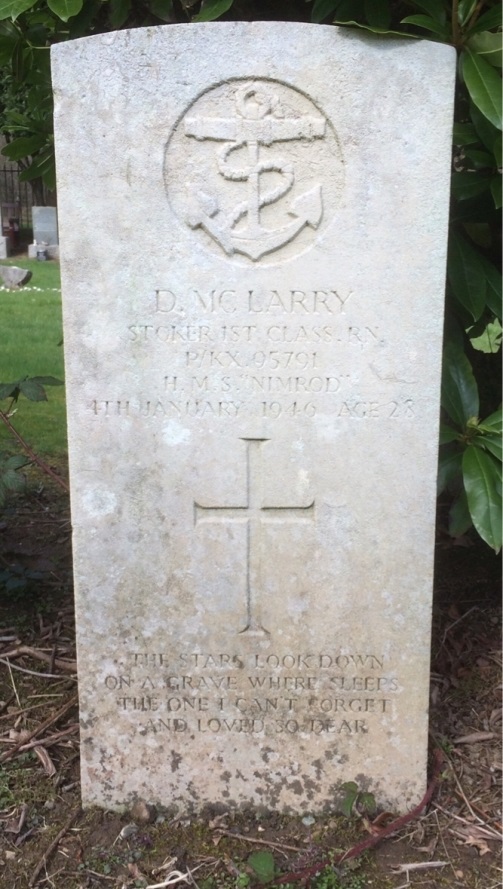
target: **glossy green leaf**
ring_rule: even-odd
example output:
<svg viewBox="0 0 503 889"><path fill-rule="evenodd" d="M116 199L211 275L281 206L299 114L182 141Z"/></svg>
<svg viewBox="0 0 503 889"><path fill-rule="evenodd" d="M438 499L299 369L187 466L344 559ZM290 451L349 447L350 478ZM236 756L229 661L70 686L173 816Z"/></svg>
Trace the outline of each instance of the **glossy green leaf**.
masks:
<svg viewBox="0 0 503 889"><path fill-rule="evenodd" d="M502 13L501 4L499 3L492 9L487 11L478 18L469 32L471 34L497 29L501 27L502 19Z"/></svg>
<svg viewBox="0 0 503 889"><path fill-rule="evenodd" d="M480 435L475 437L472 442L473 445L488 451L491 453L501 462L503 458L503 442L500 434L490 433L488 434Z"/></svg>
<svg viewBox="0 0 503 889"><path fill-rule="evenodd" d="M228 11L233 4L233 0L202 0L200 12L193 18L193 22L209 22L217 19Z"/></svg>
<svg viewBox="0 0 503 889"><path fill-rule="evenodd" d="M497 147L498 140L501 139L501 133L474 104L470 101L470 117L472 122L479 137L485 146L494 154ZM495 157L496 162L495 166L499 166Z"/></svg>
<svg viewBox="0 0 503 889"><path fill-rule="evenodd" d="M473 124L467 123L455 123L453 129L453 141L454 145L461 146L474 144L478 142L478 136Z"/></svg>
<svg viewBox="0 0 503 889"><path fill-rule="evenodd" d="M481 316L486 304L486 278L479 253L463 238L454 231L449 240L448 263L447 269L449 281L455 297L470 314L475 322Z"/></svg>
<svg viewBox="0 0 503 889"><path fill-rule="evenodd" d="M498 173L492 178L490 187L494 202L495 208L499 210L502 206L502 179L501 174Z"/></svg>
<svg viewBox="0 0 503 889"><path fill-rule="evenodd" d="M335 19L334 24L342 26L349 26L363 30L367 32L381 36L393 38L398 37L402 39L421 39L420 35L418 35L402 32L374 27L353 20Z"/></svg>
<svg viewBox="0 0 503 889"><path fill-rule="evenodd" d="M401 20L401 24L413 24L439 36L446 40L449 38L449 31L448 27L432 17L419 14L408 16Z"/></svg>
<svg viewBox="0 0 503 889"><path fill-rule="evenodd" d="M55 160L52 146L50 146L36 157L28 169L23 171L20 175L20 181L30 181L36 178L41 177L46 185L50 188L55 188Z"/></svg>
<svg viewBox="0 0 503 889"><path fill-rule="evenodd" d="M110 25L115 29L120 29L125 23L131 11L131 0L110 0L109 9L109 17Z"/></svg>
<svg viewBox="0 0 503 889"><path fill-rule="evenodd" d="M494 141L493 148L494 155L498 166L499 167L503 166L502 162L503 160L503 133L499 132Z"/></svg>
<svg viewBox="0 0 503 889"><path fill-rule="evenodd" d="M17 42L16 40L10 37L4 36L0 36L0 66L6 66L10 63L15 46Z"/></svg>
<svg viewBox="0 0 503 889"><path fill-rule="evenodd" d="M46 141L43 135L37 134L32 136L17 138L9 143L2 149L1 153L10 159L16 161L31 155L42 148Z"/></svg>
<svg viewBox="0 0 503 889"><path fill-rule="evenodd" d="M479 399L477 385L470 362L462 349L452 341L447 341L444 346L442 381L442 406L454 424L460 429L464 429L468 420L479 415Z"/></svg>
<svg viewBox="0 0 503 889"><path fill-rule="evenodd" d="M389 28L391 19L389 4L389 0L365 0L364 8L367 21L371 27L377 27L385 30Z"/></svg>
<svg viewBox="0 0 503 889"><path fill-rule="evenodd" d="M495 354L500 350L502 341L502 327L498 318L494 321L488 323L480 334L474 336L470 335L470 341L473 348L487 354Z"/></svg>
<svg viewBox="0 0 503 889"><path fill-rule="evenodd" d="M477 4L477 0L459 0L458 7L458 18L459 24L463 27L468 23L475 10Z"/></svg>
<svg viewBox="0 0 503 889"><path fill-rule="evenodd" d="M503 431L503 413L501 407L482 421L479 425L479 429L483 431L487 431L501 434Z"/></svg>
<svg viewBox="0 0 503 889"><path fill-rule="evenodd" d="M337 7L337 0L315 0L311 15L311 22L316 23L321 23L324 19L333 14Z"/></svg>
<svg viewBox="0 0 503 889"><path fill-rule="evenodd" d="M446 21L446 15L444 5L438 0L415 0L414 6L421 9L434 19L442 23Z"/></svg>
<svg viewBox="0 0 503 889"><path fill-rule="evenodd" d="M502 308L502 301L501 299L503 286L502 275L498 268L483 255L479 253L479 261L486 279L486 305L493 314L501 320Z"/></svg>
<svg viewBox="0 0 503 889"><path fill-rule="evenodd" d="M357 22L362 22L365 16L365 8L364 6L365 0L338 0L335 10L337 18L344 23L347 23L354 19Z"/></svg>
<svg viewBox="0 0 503 889"><path fill-rule="evenodd" d="M493 234L491 226L487 223L473 223L467 222L462 225L465 231L473 242L484 249L489 249L493 243Z"/></svg>
<svg viewBox="0 0 503 889"><path fill-rule="evenodd" d="M11 18L15 20L19 15L31 8L35 5L36 0L0 0L0 19Z"/></svg>
<svg viewBox="0 0 503 889"><path fill-rule="evenodd" d="M497 552L501 549L502 537L502 507L501 484L502 480L501 465L492 454L486 452L470 444L465 450L462 461L463 479L471 517L474 525L482 539Z"/></svg>
<svg viewBox="0 0 503 889"><path fill-rule="evenodd" d="M149 6L152 13L154 15L162 21L170 22L173 11L173 0L150 0Z"/></svg>
<svg viewBox="0 0 503 889"><path fill-rule="evenodd" d="M466 493L463 489L452 503L449 512L449 519L448 528L450 536L456 538L462 536L472 525L472 519L469 511Z"/></svg>
<svg viewBox="0 0 503 889"><path fill-rule="evenodd" d="M461 55L461 61L463 77L470 96L476 106L498 129L502 130L502 84L501 77L496 70L481 57L469 50L465 50Z"/></svg>
<svg viewBox="0 0 503 889"><path fill-rule="evenodd" d="M471 161L470 166L476 170L492 168L494 165L494 160L492 155L487 151L481 150L481 148L473 148L469 146L465 148L465 156Z"/></svg>
<svg viewBox="0 0 503 889"><path fill-rule="evenodd" d="M481 194L490 188L492 176L473 172L455 172L452 174L451 185L452 195L459 201L468 200Z"/></svg>
<svg viewBox="0 0 503 889"><path fill-rule="evenodd" d="M468 47L495 67L502 67L502 32L496 33L485 31L473 35L467 42Z"/></svg>
<svg viewBox="0 0 503 889"><path fill-rule="evenodd" d="M72 17L76 15L81 11L83 4L83 0L47 0L48 5L52 12L54 12L62 21L67 22Z"/></svg>
<svg viewBox="0 0 503 889"><path fill-rule="evenodd" d="M439 440L440 445L444 445L454 441L458 440L459 436L459 431L456 430L444 423L440 423Z"/></svg>
<svg viewBox="0 0 503 889"><path fill-rule="evenodd" d="M462 479L461 471L462 467L462 452L460 447L456 444L450 444L440 449L439 458L437 484L437 492L439 496L444 490L458 489Z"/></svg>

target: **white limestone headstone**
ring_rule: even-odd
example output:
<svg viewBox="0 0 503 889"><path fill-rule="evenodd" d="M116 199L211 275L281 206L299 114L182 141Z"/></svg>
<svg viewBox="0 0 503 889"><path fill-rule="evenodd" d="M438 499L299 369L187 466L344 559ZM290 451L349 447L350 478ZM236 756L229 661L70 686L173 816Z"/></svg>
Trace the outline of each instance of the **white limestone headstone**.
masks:
<svg viewBox="0 0 503 889"><path fill-rule="evenodd" d="M32 206L32 212L33 234L35 243L49 245L55 245L59 244L58 235L57 209L55 207L41 206Z"/></svg>
<svg viewBox="0 0 503 889"><path fill-rule="evenodd" d="M138 797L189 813L214 804L302 812L332 809L341 783L353 780L385 806L404 810L422 798L426 775L429 651L442 321L455 52L451 48L428 42L371 39L348 29L268 22L171 26L103 35L58 45L52 49L64 311L81 714L83 803L117 807Z"/></svg>

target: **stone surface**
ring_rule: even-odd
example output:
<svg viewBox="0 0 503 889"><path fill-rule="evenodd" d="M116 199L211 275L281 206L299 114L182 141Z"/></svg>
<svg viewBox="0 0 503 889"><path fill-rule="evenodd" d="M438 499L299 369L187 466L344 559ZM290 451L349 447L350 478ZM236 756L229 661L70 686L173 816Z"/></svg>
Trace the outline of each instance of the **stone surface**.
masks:
<svg viewBox="0 0 503 889"><path fill-rule="evenodd" d="M0 236L0 259L6 259L8 256L8 238L5 236Z"/></svg>
<svg viewBox="0 0 503 889"><path fill-rule="evenodd" d="M14 289L22 286L30 280L32 276L32 271L15 266L0 266L0 277L5 287Z"/></svg>
<svg viewBox="0 0 503 889"><path fill-rule="evenodd" d="M113 807L139 799L187 812L213 805L307 812L333 808L341 782L353 780L375 794L380 806L404 809L418 802L425 788L435 486L454 51L432 42L371 40L347 28L269 23L172 26L93 37L53 47L57 160L78 630L84 803Z"/></svg>
<svg viewBox="0 0 503 889"><path fill-rule="evenodd" d="M55 207L33 206L32 211L33 235L35 243L49 245L56 245L59 243L58 234L58 228L57 211Z"/></svg>

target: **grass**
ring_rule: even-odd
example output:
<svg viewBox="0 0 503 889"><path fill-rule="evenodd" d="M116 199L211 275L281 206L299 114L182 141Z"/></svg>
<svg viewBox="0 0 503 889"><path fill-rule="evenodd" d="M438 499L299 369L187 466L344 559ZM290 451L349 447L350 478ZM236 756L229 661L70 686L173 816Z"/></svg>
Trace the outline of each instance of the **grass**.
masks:
<svg viewBox="0 0 503 889"><path fill-rule="evenodd" d="M63 381L64 371L59 264L51 261L41 262L20 258L2 262L1 265L17 265L32 270L32 278L26 286L18 290L0 290L0 383L8 383L27 376L53 376ZM48 402L32 402L21 396L12 423L38 454L63 460L67 452L65 394L63 386L47 387ZM12 439L2 423L0 430L0 450L11 450ZM0 409L6 410L10 402L4 399L0 404Z"/></svg>

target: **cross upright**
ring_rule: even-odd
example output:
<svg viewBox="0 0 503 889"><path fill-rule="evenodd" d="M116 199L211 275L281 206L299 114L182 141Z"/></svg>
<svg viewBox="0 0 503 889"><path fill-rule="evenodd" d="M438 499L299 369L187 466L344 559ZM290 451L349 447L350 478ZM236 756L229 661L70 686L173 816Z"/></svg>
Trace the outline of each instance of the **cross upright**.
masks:
<svg viewBox="0 0 503 889"><path fill-rule="evenodd" d="M246 445L246 504L234 506L205 505L194 501L194 522L196 526L202 523L218 523L234 522L246 525L246 626L239 632L260 635L270 632L263 627L260 615L260 597L263 590L263 549L262 530L264 524L306 523L315 521L314 500L304 506L263 506L261 485L262 473L262 444L269 439L259 439L243 438Z"/></svg>

